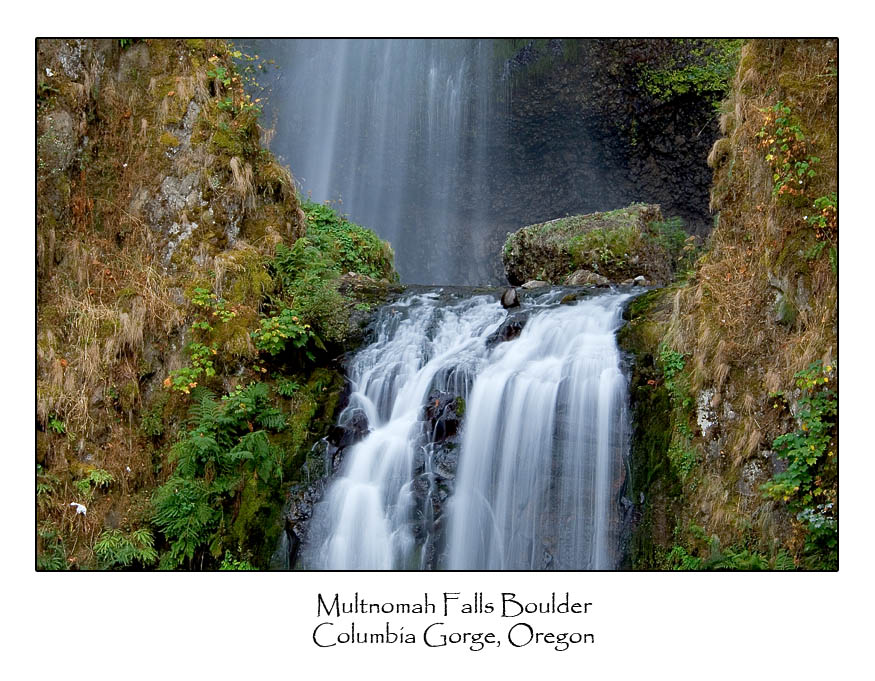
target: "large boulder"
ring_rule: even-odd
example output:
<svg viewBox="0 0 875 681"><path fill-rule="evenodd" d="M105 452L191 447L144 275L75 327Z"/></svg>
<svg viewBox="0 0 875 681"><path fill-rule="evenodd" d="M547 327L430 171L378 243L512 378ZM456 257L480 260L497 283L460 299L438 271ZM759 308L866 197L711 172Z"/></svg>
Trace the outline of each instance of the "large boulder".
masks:
<svg viewBox="0 0 875 681"><path fill-rule="evenodd" d="M666 282L671 276L675 255L668 249L674 241L665 237L667 229L680 230L676 223L664 222L659 205L639 203L614 211L567 217L528 226L508 235L503 251L503 261L508 281L515 286L534 279L554 284L580 285L619 282L642 275L651 281Z"/></svg>

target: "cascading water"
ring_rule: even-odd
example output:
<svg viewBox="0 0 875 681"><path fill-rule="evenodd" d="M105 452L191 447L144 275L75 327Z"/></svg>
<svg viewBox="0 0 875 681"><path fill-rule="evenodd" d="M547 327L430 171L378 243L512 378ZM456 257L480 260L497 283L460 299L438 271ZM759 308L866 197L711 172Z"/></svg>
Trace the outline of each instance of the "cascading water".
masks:
<svg viewBox="0 0 875 681"><path fill-rule="evenodd" d="M365 416L371 432L345 454L343 465L313 513L303 557L304 567L331 569L612 569L619 560L620 502L626 447L626 387L615 337L627 293L608 293L560 306L561 290L529 297L515 320L527 319L518 338L502 342L502 330L511 319L493 296L428 293L410 296L382 310L376 341L356 355L349 370L353 391L340 425ZM439 443L438 428L423 415L445 395L458 396L452 404L465 404L460 443Z"/></svg>
<svg viewBox="0 0 875 681"><path fill-rule="evenodd" d="M427 284L479 284L497 280L499 245L475 235L484 233L490 216L490 166L502 152L496 142L504 133L495 108L507 105L506 84L496 75L501 66L489 41L453 40L352 40L265 41L255 48L281 64L269 106L277 107L274 149L290 164L305 193L317 201L339 201L338 208L354 221L371 228L394 246L398 271L405 282Z"/></svg>

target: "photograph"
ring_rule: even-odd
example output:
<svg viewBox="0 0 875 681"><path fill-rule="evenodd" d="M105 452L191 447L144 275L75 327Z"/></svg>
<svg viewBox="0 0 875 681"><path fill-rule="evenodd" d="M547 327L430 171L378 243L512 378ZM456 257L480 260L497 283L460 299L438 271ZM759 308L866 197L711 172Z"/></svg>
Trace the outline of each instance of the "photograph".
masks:
<svg viewBox="0 0 875 681"><path fill-rule="evenodd" d="M35 148L35 475L33 572L75 571L464 572L668 573L678 571L839 571L838 123L839 43L838 37L360 38L35 38ZM481 588L458 598L473 610L502 605L521 612L584 612L592 603L560 586L525 597ZM308 612L351 613L368 602L336 586L308 597ZM419 595L372 594L371 606L425 607ZM452 588L425 592L428 605L456 607Z"/></svg>

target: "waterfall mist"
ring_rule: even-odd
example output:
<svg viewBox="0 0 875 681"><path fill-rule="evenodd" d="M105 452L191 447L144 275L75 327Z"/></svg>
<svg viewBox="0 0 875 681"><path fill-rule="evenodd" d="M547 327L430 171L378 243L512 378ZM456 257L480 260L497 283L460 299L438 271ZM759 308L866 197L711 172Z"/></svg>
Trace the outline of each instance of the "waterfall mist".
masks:
<svg viewBox="0 0 875 681"><path fill-rule="evenodd" d="M345 39L269 41L259 47L281 65L270 101L277 113L274 150L289 163L304 192L314 200L335 202L338 209L390 242L396 253L396 265L403 281L411 283L466 284L497 282L495 245L480 237L488 220L489 164L503 153L498 145L504 133L495 110L507 101L490 41Z"/></svg>

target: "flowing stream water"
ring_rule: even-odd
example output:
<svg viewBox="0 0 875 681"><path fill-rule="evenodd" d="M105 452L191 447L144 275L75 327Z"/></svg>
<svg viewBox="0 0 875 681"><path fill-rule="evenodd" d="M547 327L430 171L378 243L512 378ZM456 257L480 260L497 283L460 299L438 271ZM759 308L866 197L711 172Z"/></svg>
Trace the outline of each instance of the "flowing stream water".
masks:
<svg viewBox="0 0 875 681"><path fill-rule="evenodd" d="M329 569L612 569L619 561L621 503L627 447L626 385L615 337L629 293L609 292L560 305L565 289L526 296L520 309L508 313L492 294L434 291L410 295L381 310L375 341L355 355L348 374L354 391L340 418L340 426L366 417L369 434L344 453L343 464L313 512L302 560L303 567ZM461 418L460 432L446 440L424 413L448 394ZM523 327L517 338L501 332L515 319Z"/></svg>

